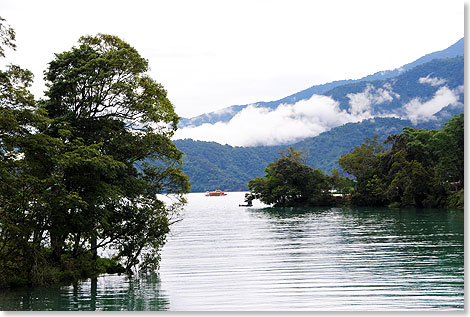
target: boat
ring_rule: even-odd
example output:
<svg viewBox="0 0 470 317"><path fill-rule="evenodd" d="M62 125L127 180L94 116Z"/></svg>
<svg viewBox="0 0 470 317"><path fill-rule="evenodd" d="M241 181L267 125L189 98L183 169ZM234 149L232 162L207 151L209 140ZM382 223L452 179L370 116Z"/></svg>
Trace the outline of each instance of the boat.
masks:
<svg viewBox="0 0 470 317"><path fill-rule="evenodd" d="M220 190L215 190L217 191L211 191L206 193L205 195L208 196L226 196L227 194Z"/></svg>

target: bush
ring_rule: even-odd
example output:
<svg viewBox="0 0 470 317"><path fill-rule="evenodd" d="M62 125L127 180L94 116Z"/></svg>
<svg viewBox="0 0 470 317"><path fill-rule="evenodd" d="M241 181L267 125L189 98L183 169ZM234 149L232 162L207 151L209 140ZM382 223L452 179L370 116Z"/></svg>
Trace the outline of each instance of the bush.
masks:
<svg viewBox="0 0 470 317"><path fill-rule="evenodd" d="M451 208L464 209L464 189L462 189L457 192L449 196L448 201L448 206Z"/></svg>

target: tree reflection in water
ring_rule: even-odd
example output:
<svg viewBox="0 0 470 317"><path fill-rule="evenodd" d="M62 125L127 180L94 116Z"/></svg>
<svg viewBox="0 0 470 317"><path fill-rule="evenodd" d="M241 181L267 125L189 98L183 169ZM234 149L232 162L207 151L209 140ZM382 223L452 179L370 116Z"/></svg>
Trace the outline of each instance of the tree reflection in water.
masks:
<svg viewBox="0 0 470 317"><path fill-rule="evenodd" d="M168 310L170 305L168 298L160 288L160 281L157 275L129 277L125 275L106 275L93 279L89 279L85 281L76 282L68 286L39 287L27 289L18 289L0 292L0 310L6 311L19 310L24 311L69 310L93 311L98 310L110 311L123 310L135 311Z"/></svg>

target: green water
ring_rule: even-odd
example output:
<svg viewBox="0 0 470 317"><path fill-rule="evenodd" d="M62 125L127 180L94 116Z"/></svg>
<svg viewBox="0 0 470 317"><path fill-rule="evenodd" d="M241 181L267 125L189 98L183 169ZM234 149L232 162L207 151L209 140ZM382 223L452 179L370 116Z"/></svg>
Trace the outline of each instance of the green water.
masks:
<svg viewBox="0 0 470 317"><path fill-rule="evenodd" d="M243 193L230 193L223 197L206 197L201 194L189 194L189 203L184 213L184 220L175 225L162 252L162 261L158 276L134 277L107 275L70 285L47 288L24 289L0 293L0 310L170 310L174 311L289 310L381 310L460 310L464 308L464 211L370 208L319 208L289 209L267 208L259 203L251 208L237 207L243 200Z"/></svg>

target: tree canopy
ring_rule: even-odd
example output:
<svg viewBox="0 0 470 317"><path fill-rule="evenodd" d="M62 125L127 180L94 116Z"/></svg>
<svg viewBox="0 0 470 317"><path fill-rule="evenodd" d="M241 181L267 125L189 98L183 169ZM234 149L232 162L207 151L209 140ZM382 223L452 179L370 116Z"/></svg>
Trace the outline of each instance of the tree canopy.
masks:
<svg viewBox="0 0 470 317"><path fill-rule="evenodd" d="M332 203L330 194L331 184L329 177L323 174L320 170L312 168L305 164L300 152L296 152L291 146L285 153L281 152L281 157L273 162L269 163L265 169L266 175L263 177L258 177L249 181L248 186L251 192L247 196L247 200L258 199L267 204L272 204L275 206L291 206L314 205L328 205Z"/></svg>
<svg viewBox="0 0 470 317"><path fill-rule="evenodd" d="M38 284L47 279L46 268L80 266L80 260L89 255L96 261L98 248L109 247L116 251L115 260L123 264L128 273L138 264L141 270L154 270L158 267L159 251L171 224L179 219L178 213L185 201L184 195L190 188L188 178L181 170L182 154L170 140L176 128L178 118L164 88L147 75L148 63L133 47L115 36L100 34L80 38L78 46L56 55L45 72L47 87L44 99L36 102L28 89L32 81L32 73L14 65L0 72L0 185L0 284L12 283L10 276L20 277L29 283ZM0 30L2 47L14 47L14 34L2 23ZM164 203L157 195L171 195L172 204ZM148 165L147 160L151 160L156 164Z"/></svg>
<svg viewBox="0 0 470 317"><path fill-rule="evenodd" d="M248 182L250 193L246 195L247 202L257 198L264 203L276 206L307 206L345 204L371 206L463 208L464 200L464 114L462 113L449 120L441 130L430 130L404 127L402 133L389 135L384 142L378 142L378 136L371 137L341 156L338 163L347 174L345 178L338 169L333 169L330 176L305 164L305 159L291 147L285 153L281 152L281 157L267 165L264 177L256 177ZM342 198L333 199L333 193L342 194Z"/></svg>
<svg viewBox="0 0 470 317"><path fill-rule="evenodd" d="M388 149L374 144L369 140L345 154L338 160L341 167L356 178L357 184L357 190L353 196L353 203L363 205L387 205L407 207L454 207L463 208L464 168L464 113L455 116L447 122L441 130L431 130L406 127L401 134L390 135L384 142Z"/></svg>

